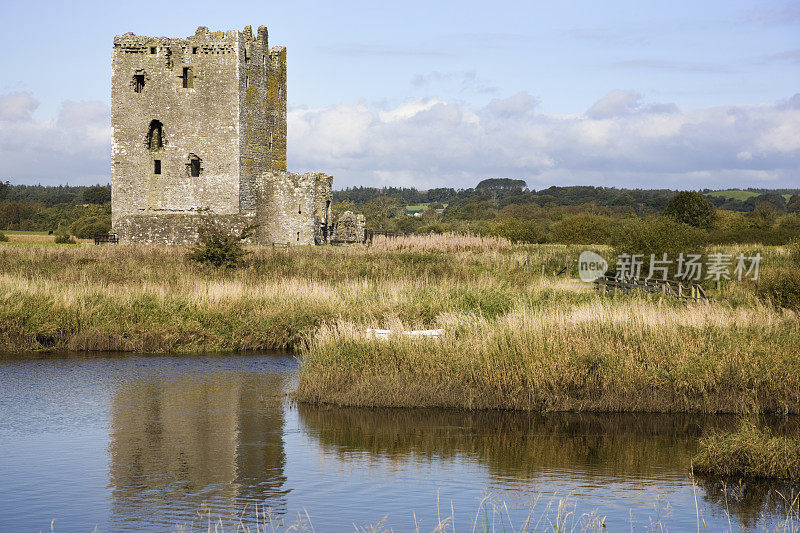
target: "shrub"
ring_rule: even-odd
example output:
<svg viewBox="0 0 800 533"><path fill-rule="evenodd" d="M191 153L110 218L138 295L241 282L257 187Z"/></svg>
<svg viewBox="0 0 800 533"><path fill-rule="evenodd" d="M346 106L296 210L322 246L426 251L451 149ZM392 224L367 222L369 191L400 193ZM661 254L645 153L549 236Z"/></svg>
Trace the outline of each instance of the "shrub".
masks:
<svg viewBox="0 0 800 533"><path fill-rule="evenodd" d="M77 244L77 241L73 238L66 232L60 232L55 235L54 243L59 244Z"/></svg>
<svg viewBox="0 0 800 533"><path fill-rule="evenodd" d="M553 242L568 244L604 244L608 243L610 231L614 221L609 217L587 213L567 216L560 221L551 226L551 238Z"/></svg>
<svg viewBox="0 0 800 533"><path fill-rule="evenodd" d="M92 215L81 217L70 225L70 232L77 237L86 239L108 234L111 228L111 216L103 213L98 215Z"/></svg>
<svg viewBox="0 0 800 533"><path fill-rule="evenodd" d="M486 234L505 238L515 242L530 243L539 243L544 241L544 232L540 225L535 221L531 220L522 220L515 218L504 218L489 225L486 230Z"/></svg>
<svg viewBox="0 0 800 533"><path fill-rule="evenodd" d="M713 222L714 216L714 210L713 206L706 196L696 191L681 191L674 197L670 201L664 211L664 216L669 217L678 222L690 225L696 227L707 227Z"/></svg>
<svg viewBox="0 0 800 533"><path fill-rule="evenodd" d="M637 218L627 218L618 222L612 230L611 241L618 253L643 254L647 259L652 253L660 258L664 252L670 255L695 251L706 242L708 235L704 230L679 222L667 217L654 217L645 219Z"/></svg>
<svg viewBox="0 0 800 533"><path fill-rule="evenodd" d="M0 232L0 242L8 242L9 240L7 236L1 231Z"/></svg>
<svg viewBox="0 0 800 533"><path fill-rule="evenodd" d="M247 227L238 235L232 235L214 223L209 222L199 230L199 240L187 256L187 258L198 263L212 265L216 267L236 268L242 265L248 252L243 248L243 241L251 235L254 227Z"/></svg>
<svg viewBox="0 0 800 533"><path fill-rule="evenodd" d="M781 269L761 273L760 278L758 282L756 291L759 297L770 302L779 307L794 309L800 309L800 272L793 269Z"/></svg>

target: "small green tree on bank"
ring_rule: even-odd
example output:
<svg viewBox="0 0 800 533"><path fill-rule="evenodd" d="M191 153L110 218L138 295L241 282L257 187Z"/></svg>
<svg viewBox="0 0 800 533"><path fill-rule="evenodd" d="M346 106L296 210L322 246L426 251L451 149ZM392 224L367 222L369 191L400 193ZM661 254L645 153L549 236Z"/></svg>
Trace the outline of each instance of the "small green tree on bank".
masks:
<svg viewBox="0 0 800 533"><path fill-rule="evenodd" d="M664 211L664 215L673 219L678 222L690 225L696 227L706 227L710 226L714 219L714 208L712 204L705 195L695 191L681 191L675 197L671 199Z"/></svg>
<svg viewBox="0 0 800 533"><path fill-rule="evenodd" d="M201 264L211 265L215 267L236 268L243 265L245 259L249 252L244 248L244 241L252 235L256 226L249 226L245 228L237 235L224 230L215 223L209 222L200 228L198 243L192 247L186 258Z"/></svg>

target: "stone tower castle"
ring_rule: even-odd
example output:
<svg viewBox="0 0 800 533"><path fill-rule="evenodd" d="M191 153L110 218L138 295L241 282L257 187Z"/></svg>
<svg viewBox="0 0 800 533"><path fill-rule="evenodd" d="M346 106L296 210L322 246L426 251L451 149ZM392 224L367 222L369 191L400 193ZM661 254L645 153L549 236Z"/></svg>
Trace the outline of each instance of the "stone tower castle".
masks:
<svg viewBox="0 0 800 533"><path fill-rule="evenodd" d="M269 48L267 27L259 27L256 37L249 26L242 31L210 32L203 26L187 39L139 36L129 33L115 37L112 64L112 226L121 243L135 242L177 244L197 241L198 230L209 218L232 232L256 225L251 241L257 243L319 244L327 241L331 226L332 177L321 173L295 174L286 171L286 51L284 47Z"/></svg>

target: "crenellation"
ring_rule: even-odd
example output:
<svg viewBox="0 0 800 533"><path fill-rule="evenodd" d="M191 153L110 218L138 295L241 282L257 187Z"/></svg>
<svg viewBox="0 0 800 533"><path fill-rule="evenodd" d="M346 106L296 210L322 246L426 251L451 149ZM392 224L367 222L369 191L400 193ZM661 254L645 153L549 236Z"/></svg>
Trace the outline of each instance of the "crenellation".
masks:
<svg viewBox="0 0 800 533"><path fill-rule="evenodd" d="M286 48L279 46L269 48L267 27L260 26L255 37L250 25L242 31L212 32L203 26L186 39L140 36L130 33L115 37L112 64L112 222L121 242L157 242L173 244L195 241L199 222L208 217L230 221L232 232L240 220L259 221L253 242L267 243L312 244L325 243L330 232L331 176L315 173L299 175L286 172Z"/></svg>

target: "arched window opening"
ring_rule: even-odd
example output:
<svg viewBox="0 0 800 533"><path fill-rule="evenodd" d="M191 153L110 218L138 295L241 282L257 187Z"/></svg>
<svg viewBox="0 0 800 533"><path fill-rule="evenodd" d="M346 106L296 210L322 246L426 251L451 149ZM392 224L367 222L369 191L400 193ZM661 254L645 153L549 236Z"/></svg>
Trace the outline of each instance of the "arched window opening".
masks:
<svg viewBox="0 0 800 533"><path fill-rule="evenodd" d="M302 208L301 210L302 204L298 204L298 214L302 214Z"/></svg>
<svg viewBox="0 0 800 533"><path fill-rule="evenodd" d="M202 160L196 155L192 153L193 154L189 154L188 160L186 164L187 168L187 172L188 176L193 177L199 177L202 169L201 164Z"/></svg>
<svg viewBox="0 0 800 533"><path fill-rule="evenodd" d="M163 130L163 126L161 122L157 120L152 120L149 127L146 142L148 149L152 151L162 149L164 145Z"/></svg>
<svg viewBox="0 0 800 533"><path fill-rule="evenodd" d="M297 235L297 242L301 241L300 240L300 233L298 230Z"/></svg>

